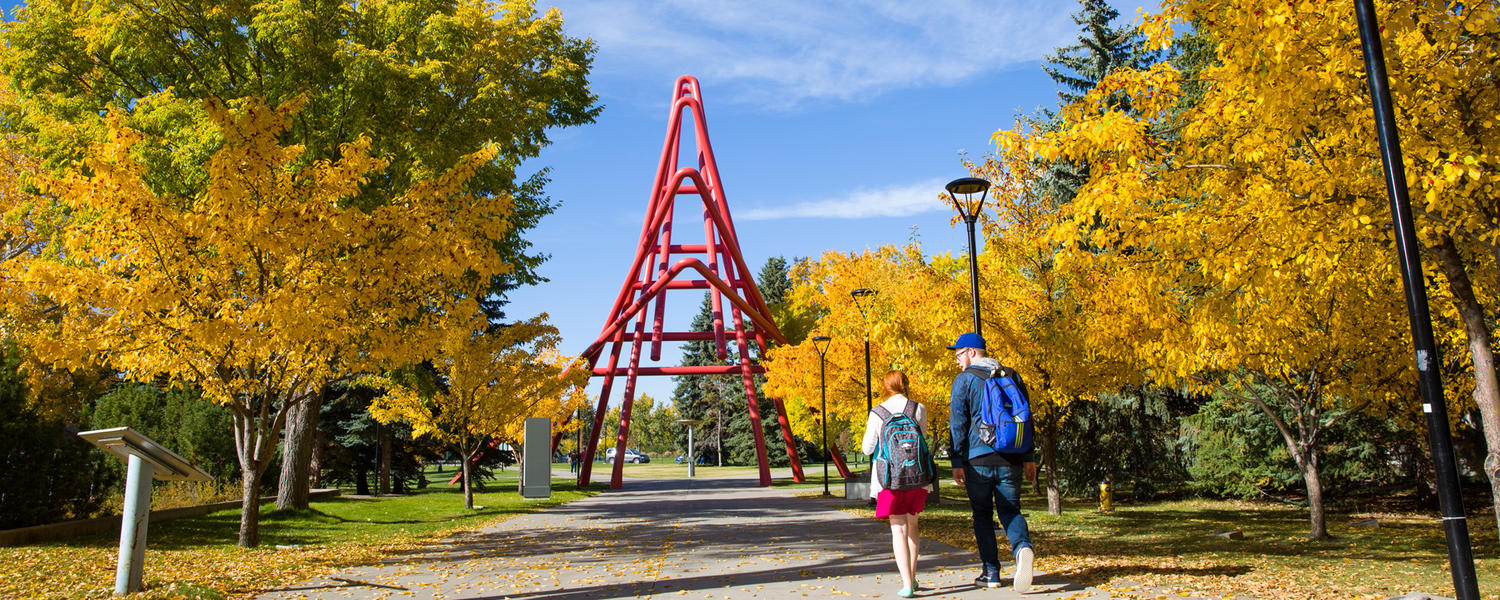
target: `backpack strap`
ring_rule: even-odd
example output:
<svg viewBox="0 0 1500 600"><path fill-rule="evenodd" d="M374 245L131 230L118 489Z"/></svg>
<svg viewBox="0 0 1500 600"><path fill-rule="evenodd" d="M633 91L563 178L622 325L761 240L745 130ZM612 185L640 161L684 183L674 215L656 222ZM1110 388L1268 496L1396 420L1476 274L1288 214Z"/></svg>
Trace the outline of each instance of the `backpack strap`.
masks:
<svg viewBox="0 0 1500 600"><path fill-rule="evenodd" d="M870 411L880 417L883 423L890 420L893 415L889 410L882 406L877 405Z"/></svg>
<svg viewBox="0 0 1500 600"><path fill-rule="evenodd" d="M991 372L974 366L970 366L963 371L972 374L978 377L982 380L988 380L991 376Z"/></svg>
<svg viewBox="0 0 1500 600"><path fill-rule="evenodd" d="M914 421L916 421L917 415L917 404L912 400L908 398L906 404L901 411Z"/></svg>

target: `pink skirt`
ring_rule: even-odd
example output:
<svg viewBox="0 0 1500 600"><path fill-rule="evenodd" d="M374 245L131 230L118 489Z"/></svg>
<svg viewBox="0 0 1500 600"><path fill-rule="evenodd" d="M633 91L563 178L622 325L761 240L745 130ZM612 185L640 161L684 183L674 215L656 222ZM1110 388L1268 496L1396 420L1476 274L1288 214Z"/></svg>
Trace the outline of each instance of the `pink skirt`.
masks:
<svg viewBox="0 0 1500 600"><path fill-rule="evenodd" d="M893 515L917 515L923 511L928 490L924 489L902 490L879 490L876 499L876 518L884 518Z"/></svg>

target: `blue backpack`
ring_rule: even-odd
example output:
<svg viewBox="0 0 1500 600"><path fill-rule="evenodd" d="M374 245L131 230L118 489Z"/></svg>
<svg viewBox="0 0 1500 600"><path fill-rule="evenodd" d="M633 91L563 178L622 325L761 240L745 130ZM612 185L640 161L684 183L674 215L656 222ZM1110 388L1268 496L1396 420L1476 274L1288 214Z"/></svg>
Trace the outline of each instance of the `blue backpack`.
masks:
<svg viewBox="0 0 1500 600"><path fill-rule="evenodd" d="M936 476L933 459L919 425L915 419L917 404L909 399L902 412L893 414L883 406L875 406L872 410L882 421L877 448L872 462L874 471L884 490L907 490L923 488L931 484Z"/></svg>
<svg viewBox="0 0 1500 600"><path fill-rule="evenodd" d="M1002 367L991 375L980 369L973 369L974 373L985 380L983 396L981 400L979 426L981 441L1003 454L1023 454L1033 450L1033 426L1029 401L1017 383L1017 378L1012 370Z"/></svg>

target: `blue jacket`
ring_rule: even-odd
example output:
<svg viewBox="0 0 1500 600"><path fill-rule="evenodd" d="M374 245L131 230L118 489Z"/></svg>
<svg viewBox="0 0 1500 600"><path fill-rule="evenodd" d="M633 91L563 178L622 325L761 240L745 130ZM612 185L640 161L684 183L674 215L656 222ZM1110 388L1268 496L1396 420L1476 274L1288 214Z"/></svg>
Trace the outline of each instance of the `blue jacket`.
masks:
<svg viewBox="0 0 1500 600"><path fill-rule="evenodd" d="M952 448L950 459L953 469L960 469L967 465L970 459L996 453L994 449L980 441L979 417L984 391L985 379L967 369L955 377L950 397L950 412L949 425ZM993 372L1002 368L996 360L986 357L973 360L969 369ZM1029 452L1021 455L1005 455L1011 462L1035 462L1034 453ZM1018 387L1030 398L1029 393L1018 372L1010 369Z"/></svg>

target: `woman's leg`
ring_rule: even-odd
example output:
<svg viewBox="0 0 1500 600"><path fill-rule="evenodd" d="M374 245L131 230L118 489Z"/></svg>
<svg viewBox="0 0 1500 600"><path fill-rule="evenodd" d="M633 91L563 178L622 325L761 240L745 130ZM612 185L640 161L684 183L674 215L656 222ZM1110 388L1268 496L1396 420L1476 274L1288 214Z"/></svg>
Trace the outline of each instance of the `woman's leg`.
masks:
<svg viewBox="0 0 1500 600"><path fill-rule="evenodd" d="M912 576L912 581L915 582L919 553L920 539L920 535L918 527L918 514L905 515L906 523L905 527L906 531L906 544L908 549L909 565L909 571Z"/></svg>
<svg viewBox="0 0 1500 600"><path fill-rule="evenodd" d="M905 588L909 590L913 588L913 573L908 536L908 515L892 515L888 517L891 528L893 552L896 564Z"/></svg>

